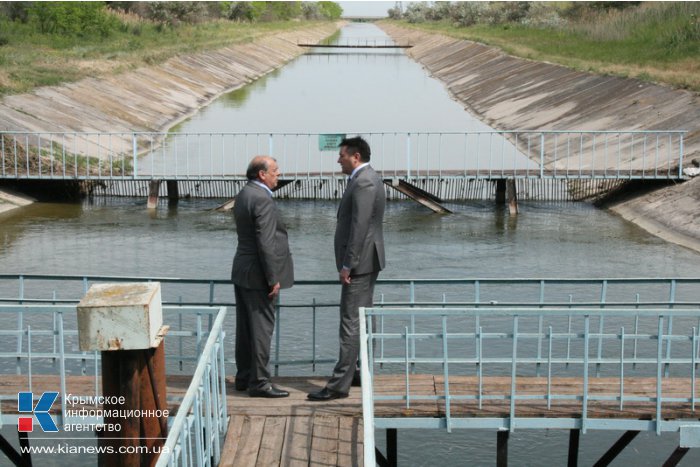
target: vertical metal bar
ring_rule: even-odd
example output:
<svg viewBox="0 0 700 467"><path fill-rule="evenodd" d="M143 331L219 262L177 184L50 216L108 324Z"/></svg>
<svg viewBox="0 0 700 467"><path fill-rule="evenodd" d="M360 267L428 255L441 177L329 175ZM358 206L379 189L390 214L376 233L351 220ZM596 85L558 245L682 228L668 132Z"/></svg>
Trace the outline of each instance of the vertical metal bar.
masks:
<svg viewBox="0 0 700 467"><path fill-rule="evenodd" d="M667 334L669 337L666 344L666 358L667 360L664 366L664 377L669 377L670 370L671 350L671 337L673 333L673 316L669 316L668 321L667 330Z"/></svg>
<svg viewBox="0 0 700 467"><path fill-rule="evenodd" d="M572 320L572 316L570 313L567 318L567 341L566 364L567 369L569 364L570 359L571 345L571 336ZM570 310L572 307L573 299L573 295L570 293L569 298Z"/></svg>
<svg viewBox="0 0 700 467"><path fill-rule="evenodd" d="M411 132L407 133L406 148L407 146L406 153L406 174L407 178L412 176L411 175Z"/></svg>
<svg viewBox="0 0 700 467"><path fill-rule="evenodd" d="M316 366L316 356L315 352L316 348L316 340L317 318L317 313L316 300L315 296L312 300L312 371L315 372Z"/></svg>
<svg viewBox="0 0 700 467"><path fill-rule="evenodd" d="M448 354L447 331L447 316L443 315L442 318L442 329L443 351L443 365L444 381L445 403L445 411L447 432L451 434L451 398L449 390L449 377Z"/></svg>
<svg viewBox="0 0 700 467"><path fill-rule="evenodd" d="M411 353L412 361L411 363L412 371L415 371L415 355L416 357L415 348L415 337L413 337L411 344ZM410 300L411 308L415 303L415 282L410 280ZM415 336L416 331L415 324L415 314L411 314L411 332L412 336Z"/></svg>
<svg viewBox="0 0 700 467"><path fill-rule="evenodd" d="M544 179L544 158L545 156L544 133L541 133L540 136L540 179Z"/></svg>
<svg viewBox="0 0 700 467"><path fill-rule="evenodd" d="M588 401L588 371L589 359L590 319L590 315L585 315L584 320L584 350L583 385L581 426L581 430L583 434L586 434L586 429Z"/></svg>
<svg viewBox="0 0 700 467"><path fill-rule="evenodd" d="M477 342L478 356L477 354L478 365L477 363L478 379L478 397L479 409L482 410L483 380L483 364L481 355L482 343L482 327L478 327Z"/></svg>
<svg viewBox="0 0 700 467"><path fill-rule="evenodd" d="M553 336L552 337L553 330L551 324L548 328L548 360L547 383L547 406L548 410L551 409L551 393L552 371L552 358Z"/></svg>
<svg viewBox="0 0 700 467"><path fill-rule="evenodd" d="M624 388L624 347L625 335L624 326L622 326L620 334L621 341L620 350L620 377L619 375L620 381L620 410L623 410Z"/></svg>
<svg viewBox="0 0 700 467"><path fill-rule="evenodd" d="M633 344L633 364L632 368L635 370L636 366L638 343L639 319L639 315L635 315L634 326L634 334L635 336ZM639 308L640 299L640 295L638 292L636 295L636 304L635 308Z"/></svg>
<svg viewBox="0 0 700 467"><path fill-rule="evenodd" d="M137 178L138 173L137 169L138 155L138 145L136 133L132 133L132 150L133 178Z"/></svg>
<svg viewBox="0 0 700 467"><path fill-rule="evenodd" d="M667 341L666 355L667 361L665 365L665 377L669 377L670 367L670 363L668 363L671 358L671 341L670 336L672 335L673 323L673 316L669 316L668 322L667 333L669 337ZM674 308L676 296L677 284L675 279L671 279L670 285L669 308L672 309Z"/></svg>
<svg viewBox="0 0 700 467"><path fill-rule="evenodd" d="M222 326L220 330L219 355L220 379L220 393L222 396L220 400L221 404L221 415L223 422L221 428L222 435L226 429L226 421L228 418L227 411L226 388L226 373L225 368L224 345L225 333Z"/></svg>
<svg viewBox="0 0 700 467"><path fill-rule="evenodd" d="M375 448L374 407L373 392L371 372L373 367L372 353L372 331L371 326L367 326L366 313L366 309L362 306L359 310L360 332L360 366L362 385L361 384L362 400L364 447L364 461L366 465L371 466L376 465L375 454Z"/></svg>
<svg viewBox="0 0 700 467"><path fill-rule="evenodd" d="M60 345L59 349L60 353L59 367L60 375L61 405L61 425L65 425L66 403L67 392L66 389L66 379L65 356L64 322L63 321L63 312L58 312L59 330L58 328Z"/></svg>
<svg viewBox="0 0 700 467"><path fill-rule="evenodd" d="M691 409L694 413L695 409L696 382L696 369L697 355L696 351L697 345L697 340L696 326L691 329L693 333L692 337L691 360Z"/></svg>
<svg viewBox="0 0 700 467"><path fill-rule="evenodd" d="M659 316L658 327L657 357L657 382L656 409L656 432L659 436L661 432L661 408L662 386L662 366L663 344L663 316Z"/></svg>
<svg viewBox="0 0 700 467"><path fill-rule="evenodd" d="M683 140L684 134L680 132L679 137L679 152L678 177L681 178L683 177L683 173L682 170L683 166L684 138ZM669 139L671 139L670 136ZM669 150L670 152L670 147Z"/></svg>
<svg viewBox="0 0 700 467"><path fill-rule="evenodd" d="M29 324L27 327L27 352L28 368L28 372L29 392L33 392L32 377L32 360L31 337L31 327Z"/></svg>
<svg viewBox="0 0 700 467"><path fill-rule="evenodd" d="M197 395L194 399L193 406L194 421L195 429L195 448L196 454L197 464L203 463L203 448L201 439L203 434L202 420L201 415L201 388L197 391Z"/></svg>
<svg viewBox="0 0 700 467"><path fill-rule="evenodd" d="M596 377L600 377L600 370L601 366L600 362L602 358L602 348L604 325L604 318L603 314L600 314L599 319L599 330L598 343L597 354L596 373ZM600 298L601 308L605 308L606 301L608 281L603 279L601 287L601 294Z"/></svg>
<svg viewBox="0 0 700 467"><path fill-rule="evenodd" d="M404 339L405 341L405 380L406 396L406 400L405 404L406 409L410 409L410 402L409 379L409 343L408 334L409 332L408 327L405 327Z"/></svg>
<svg viewBox="0 0 700 467"><path fill-rule="evenodd" d="M515 427L515 411L516 389L517 348L518 328L518 317L516 314L513 318L513 333L512 356L511 381L510 410L509 431L514 431Z"/></svg>

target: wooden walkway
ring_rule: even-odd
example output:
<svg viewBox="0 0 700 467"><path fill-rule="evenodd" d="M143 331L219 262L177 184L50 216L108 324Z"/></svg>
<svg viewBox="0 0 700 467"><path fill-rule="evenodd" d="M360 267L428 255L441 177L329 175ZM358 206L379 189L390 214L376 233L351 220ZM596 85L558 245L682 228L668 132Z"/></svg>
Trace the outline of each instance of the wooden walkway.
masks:
<svg viewBox="0 0 700 467"><path fill-rule="evenodd" d="M221 466L363 466L363 426L360 388L352 388L349 398L325 402L313 402L306 399L307 393L321 389L327 379L318 377L284 377L273 379L276 385L290 392L290 397L279 399L251 398L244 392L235 391L231 377L227 382L227 404L230 420L221 458ZM546 399L518 400L516 406L516 417L577 418L581 416L582 400L553 399L548 409ZM656 410L655 402L624 402L622 410L618 400L589 401L587 417L594 418L654 419ZM446 413L444 400L412 400L408 409L404 401L383 401L375 403L375 417L443 417ZM510 401L506 399L495 400L482 400L481 409L477 400L451 400L452 417L509 417ZM442 376L424 375L410 375L410 395L442 396L444 387ZM640 396L654 397L656 393L655 378L629 377L624 380L624 397ZM395 395L405 393L405 379L403 375L375 376L375 395ZM700 407L694 412L688 402L666 403L662 407L663 419L700 419ZM547 393L547 379L543 377L517 377L516 393L522 395L543 395ZM686 378L665 378L662 385L663 397L689 398L691 394L690 380ZM589 378L589 395L619 396L620 383L618 378ZM478 394L478 379L472 376L455 376L450 378L450 395L472 395ZM190 378L186 376L168 376L167 381L171 413L175 413L177 402L185 393ZM482 395L509 395L511 390L510 377L483 377ZM581 394L583 383L581 378L559 377L552 379L552 394ZM28 390L26 376L4 375L0 385L0 393L9 394ZM94 389L93 377L74 376L68 379L67 392L74 394L90 394ZM33 376L32 385L33 392L54 391L59 388L57 376ZM16 401L3 401L2 413L17 413ZM55 403L51 413L61 411Z"/></svg>

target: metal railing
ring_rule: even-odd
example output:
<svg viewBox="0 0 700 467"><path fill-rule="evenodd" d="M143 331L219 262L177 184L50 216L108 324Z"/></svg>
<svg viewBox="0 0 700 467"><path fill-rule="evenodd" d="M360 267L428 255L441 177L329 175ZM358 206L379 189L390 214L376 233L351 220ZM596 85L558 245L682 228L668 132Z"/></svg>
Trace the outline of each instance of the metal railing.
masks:
<svg viewBox="0 0 700 467"><path fill-rule="evenodd" d="M227 309L222 307L219 311L204 348L185 396L170 427L167 439L156 465L160 467L180 465L209 466L217 466L220 460L222 445L221 441L227 430L227 410L225 377L224 338L223 324Z"/></svg>
<svg viewBox="0 0 700 467"><path fill-rule="evenodd" d="M323 179L343 176L336 161L337 148L323 146L325 140L317 133L68 133L0 131L0 179L131 180L169 179L174 180L230 180L243 178L251 155L266 153L278 158L284 178L305 179ZM457 133L387 132L354 132L368 139L373 151L372 165L384 177L426 177L472 179L514 178L541 179L683 179L684 147L685 131L573 131L481 131Z"/></svg>
<svg viewBox="0 0 700 467"><path fill-rule="evenodd" d="M495 307L565 307L573 309L593 306L601 308L641 308L664 307L687 308L700 306L700 297L697 293L700 278L589 278L573 279L497 278L466 279L379 279L375 289L375 307L457 307L474 306L487 309ZM333 331L329 333L336 323L340 292L339 284L332 280L298 280L293 288L283 291L277 307L276 329L271 358L274 374L279 375L282 368L309 366L314 373L318 365L335 363L337 349ZM157 281L161 284L162 300L165 305L218 307L235 305L232 283L226 279L191 279L160 277L133 277L61 275L0 274L0 303L43 304L75 304L86 294L92 284L122 282ZM169 318L171 338L177 338L177 351L168 352L181 366L196 360L182 350L190 338L201 344L214 319L210 313L198 313L189 318L184 313ZM18 312L15 323L6 323L6 334L16 336L16 345L6 356L17 356L17 372L25 349L21 336L26 332L27 319ZM303 328L303 339L287 325L292 321ZM51 332L55 334L59 331L54 317ZM51 358L58 357L55 347Z"/></svg>
<svg viewBox="0 0 700 467"><path fill-rule="evenodd" d="M76 305L0 304L0 342L0 361L6 374L13 368L16 375L26 375L26 391L35 392L35 375L56 375L61 396L60 400L61 412L53 417L57 424L86 423L85 419L74 419L67 410L66 396L70 392L76 396L100 397L101 375L99 364L102 355L98 351L88 352L78 350L78 335ZM206 339L216 332L214 318L225 317L225 307L179 307L167 306L163 308L164 323L171 326L167 338L177 338L177 352L168 352L166 366L170 373L183 369L185 363L192 364L201 361L201 352ZM68 390L67 378L72 375L93 377L90 394L80 394L75 390ZM0 400L17 401L17 393L0 394ZM16 415L2 414L3 423L16 423ZM13 316L16 321L14 330L9 324ZM90 419L95 423L102 422Z"/></svg>
<svg viewBox="0 0 700 467"><path fill-rule="evenodd" d="M670 305L664 308L573 309L569 308L369 308L360 310L362 387L364 423L364 454L367 465L375 464L374 428L485 428L503 430L538 428L617 430L651 431L658 433L700 427L697 415L668 417L669 406L683 405L687 413L696 414L696 383L700 337L700 307L679 310ZM445 408L439 416L376 417L376 406L386 401L402 404L405 414L425 400ZM405 386L391 394L375 392L374 379L380 374L401 374ZM470 404L473 409L500 402L497 415L470 417L458 409ZM421 392L422 386L410 384L413 372L435 376L436 390ZM566 404L577 404L578 416L532 415L562 408ZM684 380L683 392L664 392L663 380L670 376ZM628 389L625 385L635 375L646 376L651 382L644 391ZM540 375L544 371L538 391L531 385L519 392L518 380ZM596 377L609 377L610 386L591 388L592 366L596 366ZM652 419L623 412L628 405L645 406ZM582 385L558 385L552 383L561 375L575 377ZM612 419L594 411L602 405L618 411ZM488 376L505 377L508 381L500 386L489 384ZM370 323L381 319L383 328L374 332ZM471 377L472 384L459 386L459 378ZM526 412L534 404L539 404L539 412Z"/></svg>

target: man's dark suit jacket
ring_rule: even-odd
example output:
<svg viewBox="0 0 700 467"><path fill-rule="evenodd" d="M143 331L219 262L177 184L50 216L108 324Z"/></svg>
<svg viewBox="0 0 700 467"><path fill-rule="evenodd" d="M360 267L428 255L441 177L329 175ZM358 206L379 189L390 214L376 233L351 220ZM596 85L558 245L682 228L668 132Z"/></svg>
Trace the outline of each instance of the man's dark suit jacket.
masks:
<svg viewBox="0 0 700 467"><path fill-rule="evenodd" d="M276 204L266 189L250 181L236 196L234 210L238 239L238 244L232 267L231 279L234 284L249 289L269 289L279 281L281 288L290 288L294 281L293 264L288 242L287 232L276 208Z"/></svg>
<svg viewBox="0 0 700 467"><path fill-rule="evenodd" d="M383 229L382 225L385 207L384 185L380 177L371 166L365 166L356 173L343 194L337 213L337 223L334 242L336 265L339 272L343 266L349 267L352 275L365 274L382 270L385 265L385 259Z"/></svg>

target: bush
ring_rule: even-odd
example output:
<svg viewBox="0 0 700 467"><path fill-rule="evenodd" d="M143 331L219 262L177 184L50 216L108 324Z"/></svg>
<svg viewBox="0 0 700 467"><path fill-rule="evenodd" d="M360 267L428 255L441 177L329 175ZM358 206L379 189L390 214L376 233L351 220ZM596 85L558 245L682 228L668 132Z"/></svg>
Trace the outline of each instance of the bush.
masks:
<svg viewBox="0 0 700 467"><path fill-rule="evenodd" d="M488 4L477 2L459 2L452 5L450 17L456 27L464 27L471 26L480 22L488 9Z"/></svg>
<svg viewBox="0 0 700 467"><path fill-rule="evenodd" d="M29 9L28 21L36 24L40 33L59 34L67 36L88 37L96 35L105 37L120 26L119 21L113 16L108 13L103 2L34 2Z"/></svg>

